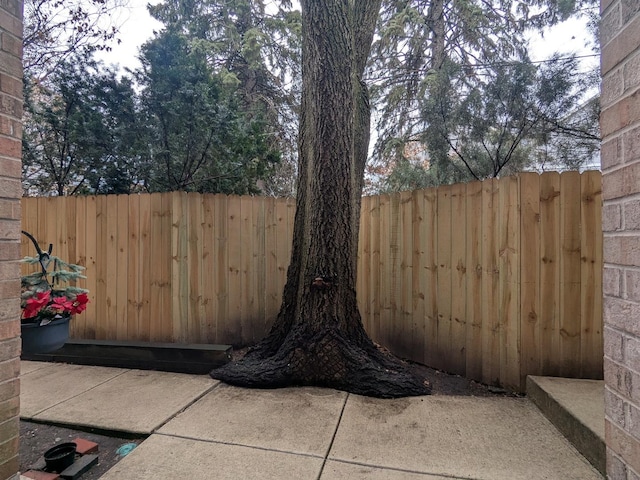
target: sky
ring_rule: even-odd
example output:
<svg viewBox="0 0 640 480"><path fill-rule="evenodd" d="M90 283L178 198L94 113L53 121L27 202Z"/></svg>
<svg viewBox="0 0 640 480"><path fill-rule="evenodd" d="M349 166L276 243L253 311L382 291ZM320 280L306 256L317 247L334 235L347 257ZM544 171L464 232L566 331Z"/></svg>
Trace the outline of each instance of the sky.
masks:
<svg viewBox="0 0 640 480"><path fill-rule="evenodd" d="M128 0L128 4L120 13L117 21L122 24L120 36L122 42L118 45L114 45L111 52L101 52L96 56L108 64L116 64L123 68L135 69L140 65L137 58L139 47L148 39L152 37L154 29L159 30L163 24L153 19L148 13L145 5L159 3L159 0ZM546 59L555 51L566 53L575 52L580 55L592 55L592 51L584 46L585 40L588 36L585 26L585 22L577 19L571 19L547 31L544 36L532 36L530 53L532 61L538 61ZM597 57L583 58L585 70L599 61Z"/></svg>

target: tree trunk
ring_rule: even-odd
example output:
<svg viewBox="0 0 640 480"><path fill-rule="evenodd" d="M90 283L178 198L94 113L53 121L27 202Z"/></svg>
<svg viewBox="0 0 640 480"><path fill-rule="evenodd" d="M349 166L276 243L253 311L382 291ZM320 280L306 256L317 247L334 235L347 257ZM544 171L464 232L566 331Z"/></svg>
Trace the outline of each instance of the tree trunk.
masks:
<svg viewBox="0 0 640 480"><path fill-rule="evenodd" d="M212 377L235 385L266 388L300 385L319 385L370 396L391 397L427 394L430 389L428 383L412 374L404 363L378 349L364 331L357 305L355 286L360 204L369 138L370 113L367 90L362 78L380 6L380 0L303 0L303 85L299 140L299 174L292 254L280 312L269 335L237 362L228 364L210 373Z"/></svg>

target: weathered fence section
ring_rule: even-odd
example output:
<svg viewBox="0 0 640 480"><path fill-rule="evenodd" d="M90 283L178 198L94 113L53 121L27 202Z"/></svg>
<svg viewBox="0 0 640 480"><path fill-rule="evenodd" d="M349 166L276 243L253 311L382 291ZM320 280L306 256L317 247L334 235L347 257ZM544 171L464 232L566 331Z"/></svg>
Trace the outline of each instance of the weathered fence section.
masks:
<svg viewBox="0 0 640 480"><path fill-rule="evenodd" d="M174 192L159 194L40 198L23 198L23 229L33 233L42 244L54 243L54 254L86 266L86 279L79 285L89 289L91 301L86 312L73 318L71 335L76 338L193 343L219 343L250 344L262 338L278 311L289 259L295 203L291 199L227 196ZM23 255L34 255L32 244L23 240Z"/></svg>
<svg viewBox="0 0 640 480"><path fill-rule="evenodd" d="M537 374L592 378L602 378L602 280L601 177L599 172L524 174L518 176L363 199L361 227L358 290L361 309L366 328L374 339L401 356L474 379L520 389L527 374Z"/></svg>
<svg viewBox="0 0 640 480"><path fill-rule="evenodd" d="M593 378L602 376L602 283L601 176L599 172L527 173L516 176L363 199L359 251L358 295L364 323L372 338L404 357L484 382L521 389L527 373ZM87 266L84 285L91 290L89 309L72 321L72 335L77 338L178 342L249 344L261 339L277 314L289 259L295 204L293 200L173 192L164 194L41 198L23 198L23 228L35 234L40 243L52 243L58 256ZM33 254L31 245L24 239L23 254Z"/></svg>

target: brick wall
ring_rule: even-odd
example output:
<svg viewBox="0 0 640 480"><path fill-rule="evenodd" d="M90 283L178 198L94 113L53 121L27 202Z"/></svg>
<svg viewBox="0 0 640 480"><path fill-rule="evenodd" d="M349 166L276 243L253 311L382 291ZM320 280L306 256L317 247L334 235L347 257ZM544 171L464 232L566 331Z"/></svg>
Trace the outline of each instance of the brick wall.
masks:
<svg viewBox="0 0 640 480"><path fill-rule="evenodd" d="M601 112L603 188L604 208L603 212L604 254L605 266L603 276L604 302L604 329L605 427L607 447L607 477L614 480L640 480L640 0L601 0L601 22L602 71Z"/></svg>
<svg viewBox="0 0 640 480"><path fill-rule="evenodd" d="M19 301L20 289L19 285L20 231L21 161L22 69L22 0L0 0L0 476L1 480L18 478L19 392L20 348Z"/></svg>

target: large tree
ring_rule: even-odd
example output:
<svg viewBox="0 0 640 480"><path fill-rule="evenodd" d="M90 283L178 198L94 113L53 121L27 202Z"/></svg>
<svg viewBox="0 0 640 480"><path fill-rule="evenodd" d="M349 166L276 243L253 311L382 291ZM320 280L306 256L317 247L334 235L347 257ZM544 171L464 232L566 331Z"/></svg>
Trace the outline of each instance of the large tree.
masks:
<svg viewBox="0 0 640 480"><path fill-rule="evenodd" d="M240 360L213 371L211 376L232 384L267 388L291 385L321 385L360 394L384 397L426 394L430 387L424 379L415 377L402 362L378 349L364 331L357 305L355 287L360 199L369 140L370 112L367 89L362 79L380 7L380 0L302 0L303 59L302 80L303 85L299 132L299 172L292 255L280 312L269 335Z"/></svg>

